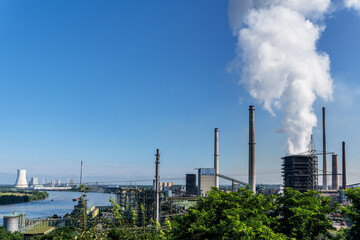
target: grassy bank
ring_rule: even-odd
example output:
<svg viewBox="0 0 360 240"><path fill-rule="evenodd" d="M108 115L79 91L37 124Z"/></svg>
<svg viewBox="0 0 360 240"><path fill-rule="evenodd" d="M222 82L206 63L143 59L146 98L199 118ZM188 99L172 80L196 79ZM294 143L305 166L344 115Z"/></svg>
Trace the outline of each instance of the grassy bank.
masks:
<svg viewBox="0 0 360 240"><path fill-rule="evenodd" d="M19 193L15 192L6 192L0 193L0 205L27 202L38 200L43 200L47 198L48 197L48 193L44 191L33 191L29 192L23 192Z"/></svg>

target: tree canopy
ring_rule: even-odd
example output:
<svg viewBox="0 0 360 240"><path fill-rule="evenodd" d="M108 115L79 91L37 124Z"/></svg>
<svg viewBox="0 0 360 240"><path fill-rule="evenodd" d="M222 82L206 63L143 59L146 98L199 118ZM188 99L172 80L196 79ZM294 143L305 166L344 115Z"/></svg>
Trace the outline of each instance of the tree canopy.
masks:
<svg viewBox="0 0 360 240"><path fill-rule="evenodd" d="M346 189L344 192L347 198L351 203L351 205L342 207L342 215L350 219L352 223L351 227L349 228L345 231L345 235L346 239L360 239L360 188L349 188L351 189Z"/></svg>
<svg viewBox="0 0 360 240"><path fill-rule="evenodd" d="M208 198L200 198L197 205L186 214L175 219L173 226L174 239L286 239L287 237L299 239L314 239L321 236L329 236L328 230L332 229L331 223L326 216L334 211L335 207L330 206L330 198L320 197L316 191L310 191L303 193L290 189L286 189L284 193L278 197L271 195L266 197L261 194L255 194L251 191L247 189L241 189L237 192L224 193L214 188L209 194Z"/></svg>

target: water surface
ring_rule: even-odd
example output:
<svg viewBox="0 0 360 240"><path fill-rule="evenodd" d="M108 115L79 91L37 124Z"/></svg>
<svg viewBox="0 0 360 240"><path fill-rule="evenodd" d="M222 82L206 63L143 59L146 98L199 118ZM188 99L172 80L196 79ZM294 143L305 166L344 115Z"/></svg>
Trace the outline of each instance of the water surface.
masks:
<svg viewBox="0 0 360 240"><path fill-rule="evenodd" d="M59 216L63 216L67 213L70 213L73 209L77 202L73 201L72 199L80 197L82 193L80 192L51 191L48 191L49 197L45 200L14 204L4 205L0 205L0 214L9 214L14 211L19 212L23 212L26 214L26 218L43 218L53 216L55 213ZM111 196L115 199L115 194L99 193L87 193L88 206L96 205L94 206L106 206L110 205L109 200ZM3 224L3 220L4 219L0 218L0 226L4 225Z"/></svg>

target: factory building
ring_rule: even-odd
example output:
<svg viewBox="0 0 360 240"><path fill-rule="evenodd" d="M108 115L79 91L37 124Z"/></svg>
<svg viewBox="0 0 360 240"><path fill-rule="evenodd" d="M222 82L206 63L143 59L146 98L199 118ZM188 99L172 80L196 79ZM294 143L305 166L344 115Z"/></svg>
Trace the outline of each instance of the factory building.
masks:
<svg viewBox="0 0 360 240"><path fill-rule="evenodd" d="M29 186L32 186L39 185L39 182L37 177L32 177L29 183Z"/></svg>
<svg viewBox="0 0 360 240"><path fill-rule="evenodd" d="M198 171L198 195L205 197L207 196L207 192L211 190L211 188L215 186L215 169L213 168L199 168Z"/></svg>
<svg viewBox="0 0 360 240"><path fill-rule="evenodd" d="M133 210L135 211L139 219L142 219L142 211L142 206L145 212L145 218L149 221L153 218L154 206L154 191L151 189L143 189L135 187L121 187L116 194L116 201L119 205L125 216L130 219Z"/></svg>
<svg viewBox="0 0 360 240"><path fill-rule="evenodd" d="M317 190L318 186L318 175L317 177L318 170L317 165L318 167L318 160L317 156L309 154L310 155L294 155L283 157L282 171L282 175L284 180L284 187L290 187L301 192L304 192L308 190Z"/></svg>
<svg viewBox="0 0 360 240"><path fill-rule="evenodd" d="M197 191L196 190L196 174L186 174L186 194L187 196L191 196L196 195Z"/></svg>
<svg viewBox="0 0 360 240"><path fill-rule="evenodd" d="M171 189L171 188L174 184L173 180L172 182L160 182L160 191L167 190ZM155 183L154 186L155 188Z"/></svg>

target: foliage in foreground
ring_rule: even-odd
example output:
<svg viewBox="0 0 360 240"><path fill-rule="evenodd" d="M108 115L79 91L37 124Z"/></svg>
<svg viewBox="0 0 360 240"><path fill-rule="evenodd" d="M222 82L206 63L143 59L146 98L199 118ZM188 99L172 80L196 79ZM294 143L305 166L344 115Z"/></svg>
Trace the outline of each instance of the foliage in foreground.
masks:
<svg viewBox="0 0 360 240"><path fill-rule="evenodd" d="M360 239L360 188L349 188L351 189L346 189L344 192L348 200L352 203L350 206L341 208L342 215L346 218L348 218L351 220L352 224L350 228L344 230L342 234L344 235L343 239L356 240Z"/></svg>
<svg viewBox="0 0 360 240"><path fill-rule="evenodd" d="M225 193L213 188L208 198L200 198L195 206L187 214L173 218L171 222L167 221L162 226L156 225L152 222L141 222L142 227L138 226L142 220L134 212L130 220L124 216L119 206L113 200L113 219L105 221L84 218L75 229L66 228L62 230L59 229L40 239L145 239L252 239L359 239L360 227L360 189L351 189L344 191L348 198L354 204L349 207L342 207L343 214L351 219L353 223L352 227L347 231L340 231L337 236L331 236L328 231L333 229L330 220L326 217L337 209L337 205L332 206L329 198L319 196L318 192L310 191L303 193L289 189L279 196L255 194L247 189L241 189L237 192Z"/></svg>
<svg viewBox="0 0 360 240"><path fill-rule="evenodd" d="M23 240L23 234L19 233L19 232L12 233L6 230L1 226L0 227L0 239L5 240Z"/></svg>
<svg viewBox="0 0 360 240"><path fill-rule="evenodd" d="M335 208L330 206L330 198L319 197L317 192L309 191L303 194L297 191L290 189L286 189L285 193L277 197L272 195L267 197L260 194L255 194L248 190L240 189L239 191L226 194L214 189L210 193L208 199L201 198L196 207L187 214L176 219L174 223L174 239L285 239L289 237L297 239L314 239L322 237L330 237L328 230L332 229L331 222L327 219L327 215L333 212Z"/></svg>
<svg viewBox="0 0 360 240"><path fill-rule="evenodd" d="M227 194L214 189L209 194L209 199L202 198L198 201L197 205L186 214L175 219L174 224L174 231L173 233L174 239L283 239L286 237L281 234L275 233L271 228L271 220L268 216L268 212L274 208L275 202L269 197L262 195L256 195L248 190L240 189L239 192L232 192Z"/></svg>
<svg viewBox="0 0 360 240"><path fill-rule="evenodd" d="M272 212L268 215L273 218L273 228L276 232L280 232L288 237L298 239L322 239L325 237L330 238L329 230L333 229L331 221L326 217L336 210L337 205L333 206L331 204L331 198L320 196L316 191L308 191L303 193L290 189L286 189L286 191L277 198Z"/></svg>

